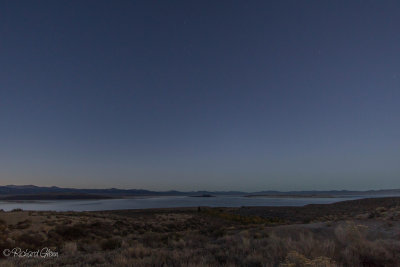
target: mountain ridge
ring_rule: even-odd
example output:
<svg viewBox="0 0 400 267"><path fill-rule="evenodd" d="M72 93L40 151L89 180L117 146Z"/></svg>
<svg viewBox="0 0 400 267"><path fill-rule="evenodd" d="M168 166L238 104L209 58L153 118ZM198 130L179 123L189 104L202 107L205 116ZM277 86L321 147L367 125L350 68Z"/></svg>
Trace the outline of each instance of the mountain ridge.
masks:
<svg viewBox="0 0 400 267"><path fill-rule="evenodd" d="M94 189L62 188L64 187L51 186L49 187L30 185L6 185L4 186L0 186L0 197L15 195L44 194L77 194L100 195L117 197L140 196L186 196L207 194L218 195L236 195L259 196L264 196L295 195L299 196L304 195L312 195L316 196L321 195L328 195L328 194L337 196L344 195L342 196L351 195L377 195L400 194L400 189L391 189L369 190L362 191L350 190L321 190L285 191L268 190L255 192L233 191L209 191L205 190L195 191L179 191L175 190L161 191L155 191L143 189L120 189L116 188Z"/></svg>

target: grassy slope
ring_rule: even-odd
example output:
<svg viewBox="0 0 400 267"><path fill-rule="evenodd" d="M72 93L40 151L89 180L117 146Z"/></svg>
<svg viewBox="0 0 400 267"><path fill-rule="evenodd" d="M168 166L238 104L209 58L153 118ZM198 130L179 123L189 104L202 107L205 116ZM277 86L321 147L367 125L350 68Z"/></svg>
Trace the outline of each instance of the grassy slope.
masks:
<svg viewBox="0 0 400 267"><path fill-rule="evenodd" d="M199 208L106 211L102 212L32 212L23 211L0 212L0 249L19 247L26 249L36 250L45 246L59 252L60 257L53 259L36 259L14 258L0 259L0 266L41 266L59 265L82 266L161 266L165 264L171 266L400 266L400 198L383 198L349 201L326 205L310 205L302 207L205 208Z"/></svg>

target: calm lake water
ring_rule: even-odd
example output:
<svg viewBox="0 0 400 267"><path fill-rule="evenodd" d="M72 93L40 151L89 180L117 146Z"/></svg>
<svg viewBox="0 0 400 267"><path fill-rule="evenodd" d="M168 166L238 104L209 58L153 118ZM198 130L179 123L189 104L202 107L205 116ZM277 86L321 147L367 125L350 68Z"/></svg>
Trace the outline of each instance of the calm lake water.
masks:
<svg viewBox="0 0 400 267"><path fill-rule="evenodd" d="M109 210L132 209L161 208L184 207L195 207L199 206L220 207L262 206L301 206L309 204L326 204L341 201L361 198L365 198L366 196L339 197L335 198L276 198L270 197L251 198L240 196L195 197L179 196L169 196L167 197L133 198L129 199L86 200L65 200L43 201L15 201L11 202L0 201L0 209L7 211L18 208L25 210L41 210L64 211L86 211Z"/></svg>

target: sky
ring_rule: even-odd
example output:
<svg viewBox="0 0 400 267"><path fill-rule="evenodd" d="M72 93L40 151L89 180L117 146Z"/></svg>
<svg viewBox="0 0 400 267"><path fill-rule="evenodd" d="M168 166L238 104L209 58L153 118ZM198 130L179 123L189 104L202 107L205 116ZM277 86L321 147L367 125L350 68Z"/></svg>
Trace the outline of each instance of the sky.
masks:
<svg viewBox="0 0 400 267"><path fill-rule="evenodd" d="M249 191L272 190L321 190L344 189L354 190L400 188L400 1L382 1L164 1L13 1L1 0L0 5L0 184L27 184L84 188L141 188L153 190L234 190Z"/></svg>

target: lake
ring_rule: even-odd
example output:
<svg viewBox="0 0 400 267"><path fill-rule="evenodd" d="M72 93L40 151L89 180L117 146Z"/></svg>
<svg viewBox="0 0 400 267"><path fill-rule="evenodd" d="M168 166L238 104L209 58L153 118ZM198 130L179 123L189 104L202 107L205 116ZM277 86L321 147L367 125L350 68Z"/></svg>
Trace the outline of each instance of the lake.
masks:
<svg viewBox="0 0 400 267"><path fill-rule="evenodd" d="M181 196L166 196L164 197L154 197L138 198L116 199L92 200L57 200L35 201L0 201L0 209L7 211L18 208L25 210L58 211L88 211L109 210L132 209L161 208L186 207L208 206L211 207L230 207L253 206L303 206L309 204L327 204L347 200L351 200L368 197L366 196L337 197L333 198L300 198L296 197L290 198L269 197L251 198L240 196L195 197Z"/></svg>

